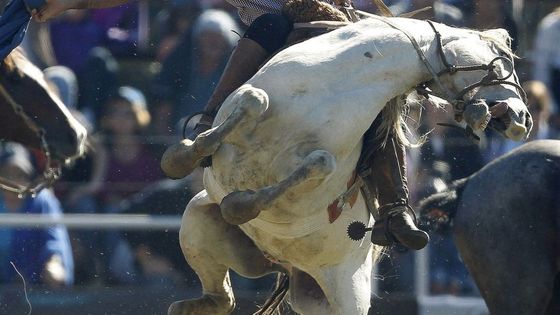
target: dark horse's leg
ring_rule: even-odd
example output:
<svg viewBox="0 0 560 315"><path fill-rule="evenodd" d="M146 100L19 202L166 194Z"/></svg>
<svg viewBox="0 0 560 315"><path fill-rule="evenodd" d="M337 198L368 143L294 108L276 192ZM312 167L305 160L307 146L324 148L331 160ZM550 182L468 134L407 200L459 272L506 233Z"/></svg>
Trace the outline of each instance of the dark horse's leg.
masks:
<svg viewBox="0 0 560 315"><path fill-rule="evenodd" d="M547 311L546 311L545 315L553 315L560 314L560 273L556 274L556 279L554 287L552 294L552 297L548 305Z"/></svg>

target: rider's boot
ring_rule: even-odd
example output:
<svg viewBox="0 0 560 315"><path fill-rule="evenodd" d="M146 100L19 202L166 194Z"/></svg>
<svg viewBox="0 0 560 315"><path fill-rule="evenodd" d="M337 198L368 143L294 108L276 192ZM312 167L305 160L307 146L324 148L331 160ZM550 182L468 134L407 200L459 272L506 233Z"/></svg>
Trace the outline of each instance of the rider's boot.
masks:
<svg viewBox="0 0 560 315"><path fill-rule="evenodd" d="M419 250L426 246L429 240L428 234L417 228L415 214L409 203L409 193L407 185L406 174L405 146L391 133L386 141L386 145L380 145L377 140L373 141L367 139L364 143L371 142L377 145L368 160L369 167L360 169L360 174L369 192L377 193L379 203L378 216L372 231L371 240L374 244L385 246L391 245L395 241L410 249ZM375 137L375 132L369 132L369 137Z"/></svg>
<svg viewBox="0 0 560 315"><path fill-rule="evenodd" d="M205 107L205 112L196 128L197 134L211 128L215 116L224 100L235 90L243 84L255 74L261 65L271 54L251 38L241 38L232 53L221 77L208 102Z"/></svg>

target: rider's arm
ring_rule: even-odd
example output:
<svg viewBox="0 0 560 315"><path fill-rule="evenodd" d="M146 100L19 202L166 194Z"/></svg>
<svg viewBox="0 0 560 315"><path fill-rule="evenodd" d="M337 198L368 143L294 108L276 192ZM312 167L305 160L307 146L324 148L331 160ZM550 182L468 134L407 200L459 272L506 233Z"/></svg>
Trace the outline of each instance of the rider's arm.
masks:
<svg viewBox="0 0 560 315"><path fill-rule="evenodd" d="M33 10L32 14L35 20L42 22L46 21L59 15L65 11L72 9L94 9L111 7L120 5L130 1L131 0L47 0L44 6L37 10Z"/></svg>
<svg viewBox="0 0 560 315"><path fill-rule="evenodd" d="M91 9L104 8L117 6L126 3L130 1L128 0L78 0L79 4L78 8L87 9Z"/></svg>

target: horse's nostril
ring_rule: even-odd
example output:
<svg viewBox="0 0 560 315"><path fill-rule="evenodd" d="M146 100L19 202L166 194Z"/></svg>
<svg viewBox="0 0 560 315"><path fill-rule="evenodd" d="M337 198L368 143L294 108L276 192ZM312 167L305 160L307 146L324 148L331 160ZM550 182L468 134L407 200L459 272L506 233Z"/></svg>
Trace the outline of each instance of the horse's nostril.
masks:
<svg viewBox="0 0 560 315"><path fill-rule="evenodd" d="M507 103L505 102L497 102L491 105L489 110L493 118L497 118L502 116L507 113L508 108L509 108Z"/></svg>
<svg viewBox="0 0 560 315"><path fill-rule="evenodd" d="M532 117L529 112L526 112L525 117L525 125L527 129L527 136L529 135L532 130L533 124L533 122Z"/></svg>

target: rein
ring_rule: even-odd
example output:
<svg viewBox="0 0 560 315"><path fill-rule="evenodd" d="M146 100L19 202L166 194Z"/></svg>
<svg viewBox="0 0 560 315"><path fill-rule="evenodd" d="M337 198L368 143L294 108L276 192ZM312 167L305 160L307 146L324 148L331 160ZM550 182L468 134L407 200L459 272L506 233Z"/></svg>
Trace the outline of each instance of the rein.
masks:
<svg viewBox="0 0 560 315"><path fill-rule="evenodd" d="M27 195L35 196L41 189L49 187L58 179L61 173L61 169L60 165L54 165L51 152L46 139L46 133L45 129L39 126L25 111L23 107L14 100L4 86L0 82L0 93L8 102L11 106L15 114L22 118L26 124L32 131L36 133L40 140L41 149L46 158L45 169L40 179L32 181L29 185L24 186L7 179L0 177L0 188L16 193L21 198Z"/></svg>

